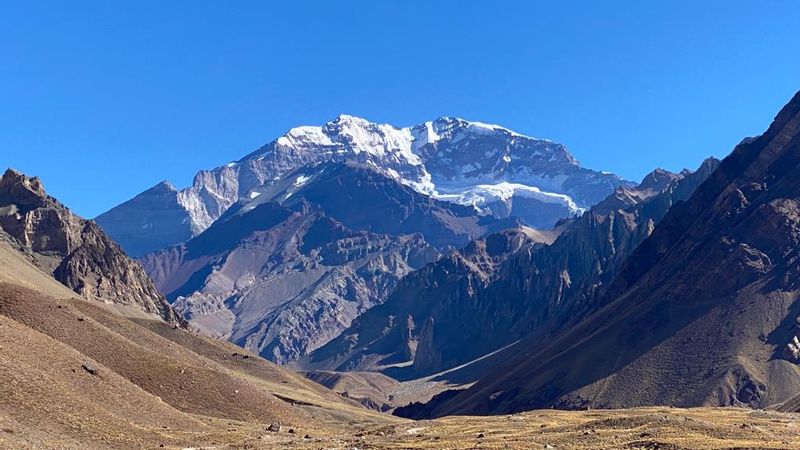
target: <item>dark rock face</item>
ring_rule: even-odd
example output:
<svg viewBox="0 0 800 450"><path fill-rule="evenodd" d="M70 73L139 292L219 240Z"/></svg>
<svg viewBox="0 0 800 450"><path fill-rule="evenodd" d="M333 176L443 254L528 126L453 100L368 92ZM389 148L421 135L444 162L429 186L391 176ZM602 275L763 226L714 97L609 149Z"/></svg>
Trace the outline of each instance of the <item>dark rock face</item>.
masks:
<svg viewBox="0 0 800 450"><path fill-rule="evenodd" d="M30 252L37 266L47 273L51 274L60 282L87 299L136 306L167 321L176 323L180 320L139 264L127 257L120 247L106 236L95 223L81 219L51 197L47 196L38 178L30 178L9 169L0 180L0 228L26 252Z"/></svg>
<svg viewBox="0 0 800 450"><path fill-rule="evenodd" d="M439 340L452 339L453 345L464 344L466 353L472 351L466 340L476 333L477 328L456 338L456 331L443 328L454 322L461 322L460 331L477 326L481 323L476 316L477 296L494 278L498 269L510 257L521 249L549 239L530 229L511 229L475 240L460 250L451 252L435 263L426 266L403 279L384 305L375 308L360 317L353 326L332 342L301 361L301 365L338 370L374 370L384 366L412 362L404 368L387 372L400 379L436 372L451 366L452 360L442 360L442 353L438 345ZM470 340L469 345L482 345ZM485 338L491 339L489 331Z"/></svg>
<svg viewBox="0 0 800 450"><path fill-rule="evenodd" d="M623 407L653 404L670 404L678 406L723 405L762 407L791 400L800 389L800 369L788 350L797 335L800 310L800 143L800 93L781 111L765 134L740 144L686 202L674 205L649 236L625 262L611 284L596 297L590 314L581 322L543 340L541 336L528 338L507 353L504 364L470 389L428 408L433 415L459 413L496 413L543 407Z"/></svg>
<svg viewBox="0 0 800 450"><path fill-rule="evenodd" d="M460 365L505 346L534 332L542 334L568 326L594 309L594 300L618 271L623 262L652 231L653 227L673 204L689 197L718 164L717 160L707 160L696 173L671 174L661 170L647 176L638 188L621 188L581 217L560 225L555 240L520 230L487 236L405 278L385 304L366 313L338 338L301 361L307 367L334 370L375 370L390 364L413 362L403 367L386 369L385 373L403 379L428 375ZM410 331L405 323L418 324L418 328Z"/></svg>
<svg viewBox="0 0 800 450"><path fill-rule="evenodd" d="M516 218L497 219L490 216L481 216L471 207L433 199L373 170L351 163L335 163L306 167L291 173L281 180L269 186L254 190L251 194L255 196L252 200L240 203L230 211L235 214L238 208L248 208L263 202L275 202L288 207L310 204L326 215L335 218L350 229L393 235L420 233L432 245L438 248L459 247L482 235L522 225Z"/></svg>

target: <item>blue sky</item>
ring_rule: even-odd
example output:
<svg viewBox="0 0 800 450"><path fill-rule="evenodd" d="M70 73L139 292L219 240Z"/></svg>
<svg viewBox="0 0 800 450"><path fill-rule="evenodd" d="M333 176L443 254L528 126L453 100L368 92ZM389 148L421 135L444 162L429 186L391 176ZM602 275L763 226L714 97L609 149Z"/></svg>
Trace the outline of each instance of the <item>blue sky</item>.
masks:
<svg viewBox="0 0 800 450"><path fill-rule="evenodd" d="M49 192L86 217L92 217L166 178L185 187L196 171L235 160L298 124L321 124L342 112L403 127L444 115L501 124L516 131L565 143L585 166L638 179L656 166L674 170L695 166L708 155L725 156L742 137L762 132L780 108L800 87L800 8L796 1L546 1L328 1L322 2L83 1L67 2L3 1L0 5L0 163L41 176Z"/></svg>

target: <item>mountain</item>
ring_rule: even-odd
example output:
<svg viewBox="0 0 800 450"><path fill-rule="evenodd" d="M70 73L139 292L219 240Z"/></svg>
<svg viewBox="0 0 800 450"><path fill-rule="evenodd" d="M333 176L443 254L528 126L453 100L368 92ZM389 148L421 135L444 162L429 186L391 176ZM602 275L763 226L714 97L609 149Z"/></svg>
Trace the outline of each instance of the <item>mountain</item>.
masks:
<svg viewBox="0 0 800 450"><path fill-rule="evenodd" d="M716 405L763 407L789 401L800 391L800 372L796 338L800 332L800 257L800 92L780 112L764 135L741 142L687 201L674 205L646 240L633 253L605 292L596 300L595 311L578 324L547 339L526 339L506 354L505 361L473 387L431 406L432 415L456 413L488 414L544 407L621 407L654 404L683 406Z"/></svg>
<svg viewBox="0 0 800 450"><path fill-rule="evenodd" d="M171 245L186 241L206 228L212 222L210 218L203 222L203 226L199 225L199 219L194 219L190 213L192 205L188 203L189 199L197 200L188 193L195 191L187 190L182 193L167 181L163 181L126 202L97 217L96 222L119 243L123 246L128 254L138 257L150 252L165 248Z"/></svg>
<svg viewBox="0 0 800 450"><path fill-rule="evenodd" d="M378 370L402 380L426 376L464 364L516 341L537 330L560 329L588 312L597 293L612 280L618 269L635 248L644 240L672 205L689 197L693 191L716 167L717 161L709 158L696 172L685 171L678 175L656 169L635 188L621 187L582 216L563 223L548 235L521 230L507 231L482 238L403 279L384 304L367 312L339 337L302 360L300 366L312 369L337 370Z"/></svg>
<svg viewBox="0 0 800 450"><path fill-rule="evenodd" d="M517 221L478 215L472 208L433 199L376 172L354 164L331 163L302 168L269 186L251 191L250 195L232 207L209 228L188 242L144 257L143 264L158 286L192 325L208 334L228 339L280 363L291 362L335 338L361 314L384 301L402 277L439 258L440 250L462 245L484 234L519 225Z"/></svg>
<svg viewBox="0 0 800 450"><path fill-rule="evenodd" d="M83 220L45 192L41 181L35 177L31 178L10 169L0 179L0 228L8 245L25 254L30 262L76 293L88 299L106 303L133 307L176 324L181 320L138 263L128 258L119 246L109 238L94 222Z"/></svg>
<svg viewBox="0 0 800 450"><path fill-rule="evenodd" d="M35 266L27 254L15 247L15 241L0 239L0 421L0 447L5 448L178 448L215 446L223 434L231 434L231 442L242 443L242 427L255 443L257 433L271 424L283 424L285 438L272 438L278 442L295 436L285 433L288 426L296 430L297 440L310 433L317 436L320 430L393 423L292 372L279 367L233 345L199 336L150 315L119 315L118 300L111 304L89 301L72 292Z"/></svg>
<svg viewBox="0 0 800 450"><path fill-rule="evenodd" d="M425 195L477 208L484 213L502 218L514 215L537 227L550 227L560 219L574 216L610 194L616 187L630 185L617 176L582 168L563 145L521 135L499 126L446 117L405 128L377 124L355 117L342 115L320 127L306 126L291 129L284 135L239 160L196 175L191 187L180 191L163 182L97 217L97 223L135 257L182 242L206 229L232 205L255 188L269 184L304 166L330 162L350 162L371 168Z"/></svg>

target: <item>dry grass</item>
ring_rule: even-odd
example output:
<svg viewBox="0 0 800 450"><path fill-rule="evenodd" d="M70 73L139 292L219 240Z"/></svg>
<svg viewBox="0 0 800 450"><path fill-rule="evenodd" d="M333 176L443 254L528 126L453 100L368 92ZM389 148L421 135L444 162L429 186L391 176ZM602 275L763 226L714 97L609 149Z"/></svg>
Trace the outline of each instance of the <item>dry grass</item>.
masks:
<svg viewBox="0 0 800 450"><path fill-rule="evenodd" d="M291 441L305 435L328 436L331 430L357 430L367 427L397 423L401 420L370 411L327 390L316 384L229 344L217 342L153 321L132 321L117 315L94 303L79 299L57 299L14 285L0 283L0 448L157 448L161 445L170 448L249 445L249 441ZM273 422L295 430L295 435L260 434ZM84 369L85 363L97 369L94 375Z"/></svg>
<svg viewBox="0 0 800 450"><path fill-rule="evenodd" d="M713 449L752 448L793 449L800 448L800 415L727 408L674 409L670 408L643 408L638 409L573 412L542 410L507 416L479 417L449 417L438 420L388 428L364 436L357 448L366 449L525 449L547 448L570 449Z"/></svg>

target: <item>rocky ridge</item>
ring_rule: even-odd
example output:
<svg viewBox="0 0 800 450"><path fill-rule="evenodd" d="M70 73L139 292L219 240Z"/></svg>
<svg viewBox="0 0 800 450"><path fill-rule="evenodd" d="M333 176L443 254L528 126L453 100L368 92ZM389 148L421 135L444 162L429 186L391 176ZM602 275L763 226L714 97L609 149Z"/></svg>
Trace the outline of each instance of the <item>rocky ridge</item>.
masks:
<svg viewBox="0 0 800 450"><path fill-rule="evenodd" d="M82 219L46 193L40 180L9 169L0 180L0 227L16 248L28 256L35 265L67 287L85 298L111 304L130 305L170 322L179 323L180 319L170 306L138 263L126 256L122 249L115 243L93 222Z"/></svg>
<svg viewBox="0 0 800 450"><path fill-rule="evenodd" d="M269 185L252 190L249 196L233 206L208 229L186 243L143 257L143 263L148 272L190 323L207 334L229 339L282 364L290 363L337 337L357 317L385 300L401 278L438 258L441 251L467 244L470 240L485 234L520 225L519 221L478 215L473 208L433 199L374 171L353 163L328 163L304 167Z"/></svg>

